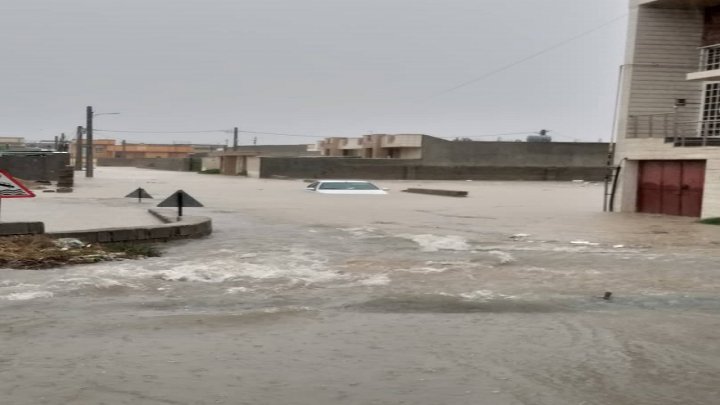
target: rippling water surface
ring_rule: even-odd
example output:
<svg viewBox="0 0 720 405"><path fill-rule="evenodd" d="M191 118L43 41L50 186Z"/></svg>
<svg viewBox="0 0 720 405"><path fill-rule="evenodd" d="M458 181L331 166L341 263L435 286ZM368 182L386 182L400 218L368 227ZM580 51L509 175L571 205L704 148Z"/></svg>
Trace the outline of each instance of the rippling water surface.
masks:
<svg viewBox="0 0 720 405"><path fill-rule="evenodd" d="M495 219L475 218L473 206L465 210L444 199L424 200L438 208L412 207L412 199L373 214L360 214L364 207L382 205L384 201L336 202L298 194L299 201L312 201L317 211L283 215L261 204L235 207L213 200L205 213L213 218L216 232L208 239L167 244L160 258L70 267L48 271L0 271L0 403L17 404L525 404L713 404L720 398L720 295L720 268L713 231L653 218L625 226L613 223L590 231L581 223L563 224L563 214L549 210L540 222L486 210ZM665 228L696 236L702 243L673 247ZM523 183L496 189L522 193ZM570 194L580 192L563 186L543 185ZM595 223L590 209L587 214L568 213ZM273 188L275 183L252 183L254 187ZM614 293L611 300L600 299L606 290ZM358 213L364 220L340 219L348 216Z"/></svg>

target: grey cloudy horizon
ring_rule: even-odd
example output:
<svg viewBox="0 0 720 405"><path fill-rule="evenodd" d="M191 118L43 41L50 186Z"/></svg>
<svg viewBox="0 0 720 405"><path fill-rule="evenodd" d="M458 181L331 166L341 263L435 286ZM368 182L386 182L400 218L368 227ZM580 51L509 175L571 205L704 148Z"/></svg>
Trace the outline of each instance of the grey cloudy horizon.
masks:
<svg viewBox="0 0 720 405"><path fill-rule="evenodd" d="M128 0L3 0L0 4L0 136L22 136L29 140L49 139L63 132L72 137L77 126L84 125L85 106L92 105L97 113L95 128L128 131L210 131L205 133L171 133L97 132L96 138L124 139L133 142L192 143L224 143L232 139L231 129L301 135L291 136L241 133L240 144L249 144L255 136L259 144L310 143L324 136L358 136L368 133L421 133L448 138L461 137L513 140L544 128L559 141L606 141L610 139L619 67L623 62L626 26L627 0ZM547 52L452 91L446 91L543 51ZM557 45L604 24L602 28L563 45Z"/></svg>

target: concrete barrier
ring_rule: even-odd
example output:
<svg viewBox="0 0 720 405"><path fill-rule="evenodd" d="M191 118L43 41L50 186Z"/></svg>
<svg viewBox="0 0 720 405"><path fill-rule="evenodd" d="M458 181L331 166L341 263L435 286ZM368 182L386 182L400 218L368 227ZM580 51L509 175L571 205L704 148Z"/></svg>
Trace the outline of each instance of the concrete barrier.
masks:
<svg viewBox="0 0 720 405"><path fill-rule="evenodd" d="M184 216L181 221L177 221L174 212L149 209L150 214L161 220L163 224L135 227L106 228L59 232L47 233L48 236L55 238L76 238L88 243L111 243L134 242L163 242L173 240L205 237L212 233L212 224L211 219L206 217Z"/></svg>
<svg viewBox="0 0 720 405"><path fill-rule="evenodd" d="M44 222L6 222L4 223L0 223L0 236L23 235L40 234L44 233Z"/></svg>
<svg viewBox="0 0 720 405"><path fill-rule="evenodd" d="M556 167L544 166L446 166L428 165L417 159L371 159L328 157L317 158L309 157L288 158L278 157L260 157L260 178L276 178L280 176L289 178L312 179L365 179L388 180L392 179L415 180L477 180L510 181L516 180L531 181L568 181L578 179L589 181L602 181L607 173L607 166L596 166L592 167L580 166Z"/></svg>
<svg viewBox="0 0 720 405"><path fill-rule="evenodd" d="M423 194L437 195L441 196L458 197L467 197L469 192L465 191L445 190L433 189L413 188L409 188L401 191L405 192Z"/></svg>

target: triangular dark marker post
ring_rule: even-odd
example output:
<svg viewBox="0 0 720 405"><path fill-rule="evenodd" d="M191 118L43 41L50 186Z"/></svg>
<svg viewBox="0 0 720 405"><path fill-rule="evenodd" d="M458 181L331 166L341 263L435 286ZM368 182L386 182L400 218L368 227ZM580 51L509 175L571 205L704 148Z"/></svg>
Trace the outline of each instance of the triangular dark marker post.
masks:
<svg viewBox="0 0 720 405"><path fill-rule="evenodd" d="M183 214L183 207L203 207L203 205L188 194L182 190L178 190L159 204L156 206L161 207L178 207L178 220L180 220Z"/></svg>
<svg viewBox="0 0 720 405"><path fill-rule="evenodd" d="M124 197L129 198L138 198L138 202L140 203L142 202L142 198L147 198L152 199L153 197L142 188L138 188L129 194Z"/></svg>

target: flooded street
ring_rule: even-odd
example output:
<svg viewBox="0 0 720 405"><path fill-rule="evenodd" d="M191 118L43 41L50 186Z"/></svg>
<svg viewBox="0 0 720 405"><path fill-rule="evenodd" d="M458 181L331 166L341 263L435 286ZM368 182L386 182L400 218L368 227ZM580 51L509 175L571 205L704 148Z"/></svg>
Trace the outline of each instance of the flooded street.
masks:
<svg viewBox="0 0 720 405"><path fill-rule="evenodd" d="M692 219L601 213L603 185L577 183L377 181L391 190L387 196L342 196L309 194L301 181L251 179L122 168L99 168L95 179L82 179L73 195L52 195L30 202L38 207L19 212L20 202L9 203L2 219L18 219L45 206L96 206L106 210L122 206L140 213L179 188L205 203L205 208L189 209L187 214L211 216L215 232L207 239L163 244L163 257L38 271L0 270L0 404L499 404L568 405L715 404L720 396L720 227L695 224ZM468 199L401 193L405 187L420 187L469 190ZM140 185L158 199L138 205L121 197ZM614 293L611 300L600 299L606 291Z"/></svg>

